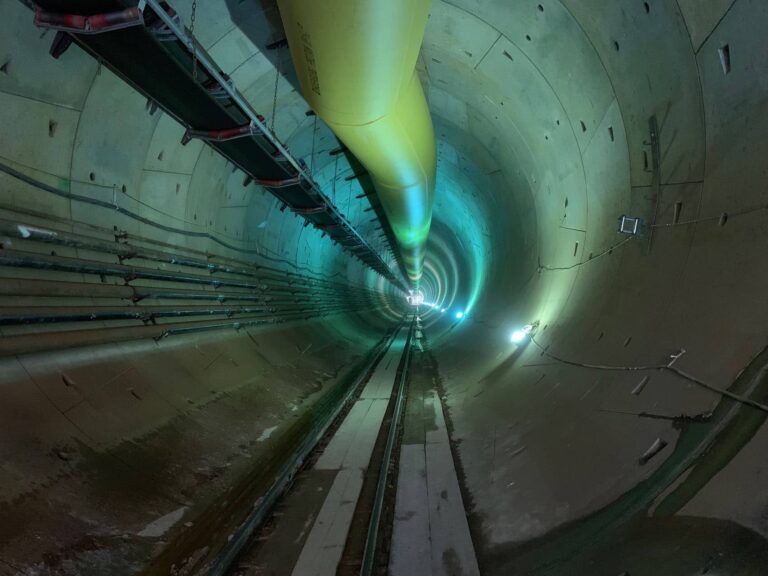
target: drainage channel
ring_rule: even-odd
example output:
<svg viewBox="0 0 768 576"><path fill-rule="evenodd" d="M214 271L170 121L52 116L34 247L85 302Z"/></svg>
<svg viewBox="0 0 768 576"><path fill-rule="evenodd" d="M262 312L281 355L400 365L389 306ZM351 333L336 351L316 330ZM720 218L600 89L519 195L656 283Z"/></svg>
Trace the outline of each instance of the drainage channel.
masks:
<svg viewBox="0 0 768 576"><path fill-rule="evenodd" d="M272 501L268 511L255 515L248 531L222 556L222 560L210 574L237 576L273 575L320 576L339 574L370 574L381 563L379 526L384 526L382 515L388 485L393 481L399 420L403 411L411 345L416 322L409 318L395 333L364 386L356 388L357 397L346 402L347 409L341 412L311 452L303 458L301 470L290 478Z"/></svg>

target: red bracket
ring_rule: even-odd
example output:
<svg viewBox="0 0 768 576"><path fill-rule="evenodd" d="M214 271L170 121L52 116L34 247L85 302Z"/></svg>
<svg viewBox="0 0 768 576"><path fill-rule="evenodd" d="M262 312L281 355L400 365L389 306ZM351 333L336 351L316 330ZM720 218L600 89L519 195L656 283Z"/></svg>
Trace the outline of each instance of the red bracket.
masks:
<svg viewBox="0 0 768 576"><path fill-rule="evenodd" d="M301 215L309 215L323 213L327 211L327 209L324 205L319 207L305 208L294 208L294 212Z"/></svg>
<svg viewBox="0 0 768 576"><path fill-rule="evenodd" d="M273 180L255 179L254 183L261 186L269 188L276 189L288 187L300 184L301 180L300 175L295 177L283 180Z"/></svg>
<svg viewBox="0 0 768 576"><path fill-rule="evenodd" d="M185 145L194 138L210 141L222 142L245 137L248 137L261 134L261 132L255 124L250 124L243 126L234 128L219 130L197 130L187 129L181 141L182 145Z"/></svg>
<svg viewBox="0 0 768 576"><path fill-rule="evenodd" d="M149 12L147 24L148 28L159 42L173 42L177 41L177 37L170 27L163 22L160 18L156 16L154 12ZM161 6L171 18L175 21L177 25L181 26L181 22L179 17L175 10L166 2L162 0Z"/></svg>
<svg viewBox="0 0 768 576"><path fill-rule="evenodd" d="M143 10L137 6L120 11L89 15L66 14L47 12L39 8L35 10L34 24L39 27L77 34L98 34L140 25L144 25Z"/></svg>
<svg viewBox="0 0 768 576"><path fill-rule="evenodd" d="M218 83L219 82L212 78L203 84L203 86L208 92L211 96L217 99L228 99L230 98L229 94L223 86ZM231 80L228 76L224 74L223 76L225 80L231 85Z"/></svg>

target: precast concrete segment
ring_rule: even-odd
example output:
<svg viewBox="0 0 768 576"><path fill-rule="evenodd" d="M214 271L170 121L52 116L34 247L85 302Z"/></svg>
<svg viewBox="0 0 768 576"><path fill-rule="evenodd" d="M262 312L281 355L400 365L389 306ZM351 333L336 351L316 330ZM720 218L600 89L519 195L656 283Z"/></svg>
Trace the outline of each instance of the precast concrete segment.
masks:
<svg viewBox="0 0 768 576"><path fill-rule="evenodd" d="M439 576L459 574L472 576L480 574L466 517L440 399L434 389L414 401L423 402L423 413L433 415L434 429L426 431L424 443L402 445L401 449L390 562L390 576L409 576L414 574Z"/></svg>
<svg viewBox="0 0 768 576"><path fill-rule="evenodd" d="M362 486L364 473L369 464L392 392L398 367L403 353L407 336L407 329L402 328L399 332L355 404L350 411L315 465L316 470L337 470L337 474L292 572L293 576L318 576L333 575L341 558Z"/></svg>

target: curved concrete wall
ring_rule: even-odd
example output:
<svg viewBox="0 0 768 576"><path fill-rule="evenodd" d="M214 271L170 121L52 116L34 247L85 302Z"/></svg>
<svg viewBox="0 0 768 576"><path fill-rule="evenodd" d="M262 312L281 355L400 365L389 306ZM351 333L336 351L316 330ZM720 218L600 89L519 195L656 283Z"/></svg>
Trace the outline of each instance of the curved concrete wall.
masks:
<svg viewBox="0 0 768 576"><path fill-rule="evenodd" d="M706 414L723 405L722 396L666 371L617 371L565 365L548 355L581 364L623 367L666 364L673 353L686 349L677 366L706 383L729 389L746 368L758 369L765 346L765 267L757 263L765 247L764 175L752 154L763 146L753 129L766 126L764 40L755 30L768 14L759 3L736 1L703 6L686 2L544 2L510 7L504 2L438 2L434 4L421 60L433 110L484 143L502 167L525 181L509 183L509 194L530 196L536 223L527 285L515 292L504 282L490 283L478 309L436 350L472 508L482 573L533 573L553 563L552 573L607 573L648 569L646 553L669 559L675 545L683 550L675 570L694 569L709 549L748 557L748 561L727 560L723 569L745 574L758 569L764 548L766 493L760 482L763 464L736 453L761 449L767 438L739 412L744 437L724 455L725 436L695 446L709 446L711 458L695 456L689 429L671 418ZM508 340L511 330L536 319L541 323L535 343L516 349ZM640 216L646 225L642 235L627 242L615 231L621 214ZM670 446L644 466L637 461L658 437ZM650 117L658 123L659 168L655 176ZM674 465L700 476L688 485L668 470ZM718 49L729 46L731 70L725 74ZM682 532L696 533L699 543L683 543ZM750 505L733 493L750 493ZM740 529L751 535L734 544ZM493 259L490 267L504 267L504 259ZM686 515L709 519L690 523ZM644 412L663 419L636 416Z"/></svg>
<svg viewBox="0 0 768 576"><path fill-rule="evenodd" d="M664 364L681 349L687 351L674 365L699 381L766 401L762 372L766 320L765 132L768 127L766 40L768 9L760 0L619 0L544 0L512 3L501 0L434 0L418 68L432 111L439 143L435 219L423 285L428 298L447 310L424 316L448 410L481 569L484 574L643 573L651 556L659 573L696 573L717 552L724 573L759 574L768 535L764 412L729 400L669 370L600 370ZM129 469L150 457L130 447L168 452L175 444L163 427L183 420L181 446L196 427L226 420L232 435L256 442L308 389L296 382L308 369L342 377L392 324L382 310L248 333L117 347L114 373L96 371L105 352L50 353L10 360L2 393L15 418L17 433L4 443L2 471L15 490L5 505L19 517L45 507L61 527L63 495L113 486L104 466L74 466L89 454L116 454ZM245 189L225 161L200 144L178 145L182 129L161 113L148 114L145 100L74 47L57 62L45 56L49 40L31 27L29 11L16 1L0 0L4 33L0 35L1 162L53 186L100 198L112 198L151 218L185 229L208 231L239 247L258 250L274 267L296 267L381 290L376 279L252 185ZM325 127L316 123L293 86L286 49L259 49L280 37L274 8L220 1L200 3L195 34L268 121L276 92L275 130L297 156L307 158L320 184L365 235L377 234L344 158L327 154L339 145ZM104 547L79 540L67 558L49 557L49 565L74 574L106 548L105 563L143 553L164 537L139 535L157 518L182 509L191 523L216 490L193 496L151 499L133 509L82 515L70 534L111 534ZM168 235L105 210L50 196L0 172L2 208L40 212L73 222L113 225L148 238L233 257L207 240ZM278 412L256 411L249 429L236 399L188 409L178 381L200 348L210 358L232 357L239 367L231 378L195 373L193 390L257 397L271 379L247 375L277 363L286 386ZM223 448L236 464L220 486L231 486L248 457L222 435L196 448L200 460L177 462L178 484L223 464L211 456ZM24 548L31 526L0 538L10 562L22 566L66 546L52 534L43 546ZM61 416L80 400L62 379L72 361L89 374L88 413L69 423ZM149 389L128 382L147 345L163 376L137 369ZM516 348L508 340L512 329L539 320L536 341ZM643 234L629 239L616 233L621 214L643 218ZM154 412L122 412L124 403L146 407L129 391L165 398ZM106 419L104 444L83 440L75 425L98 437L100 419ZM645 464L638 461L657 438L668 445ZM66 437L80 438L88 449L75 457ZM165 520L182 536L189 527L174 516ZM191 2L176 1L174 6L188 23ZM268 341L274 344L256 363L250 354ZM333 343L334 356L325 355L319 342ZM725 70L721 54L727 45L731 68Z"/></svg>

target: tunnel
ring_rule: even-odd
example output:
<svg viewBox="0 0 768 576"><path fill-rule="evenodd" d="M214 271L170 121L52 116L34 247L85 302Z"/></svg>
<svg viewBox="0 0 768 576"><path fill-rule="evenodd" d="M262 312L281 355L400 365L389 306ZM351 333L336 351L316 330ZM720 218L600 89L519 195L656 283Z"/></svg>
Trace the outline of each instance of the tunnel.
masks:
<svg viewBox="0 0 768 576"><path fill-rule="evenodd" d="M435 140L434 202L418 287L387 207L366 165L309 104L297 74L295 55L313 51L309 34L298 41L287 33L278 0L0 0L0 575L291 575L765 576L768 572L768 73L768 4L763 0L431 0L413 68L429 109ZM359 0L327 0L331 12ZM369 41L382 41L385 33L374 27Z"/></svg>

